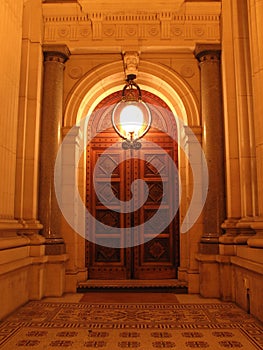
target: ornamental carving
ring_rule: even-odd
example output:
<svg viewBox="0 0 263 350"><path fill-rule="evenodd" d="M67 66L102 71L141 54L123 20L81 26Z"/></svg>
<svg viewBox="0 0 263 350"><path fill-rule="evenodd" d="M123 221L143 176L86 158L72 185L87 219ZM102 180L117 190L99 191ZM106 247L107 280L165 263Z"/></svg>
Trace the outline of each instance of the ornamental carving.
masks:
<svg viewBox="0 0 263 350"><path fill-rule="evenodd" d="M194 36L201 37L205 35L205 31L203 27L195 27L194 26L193 31Z"/></svg>
<svg viewBox="0 0 263 350"><path fill-rule="evenodd" d="M81 29L80 27L79 32L80 37L86 38L90 36L91 36L91 29L86 27L82 28Z"/></svg>
<svg viewBox="0 0 263 350"><path fill-rule="evenodd" d="M58 29L58 35L63 38L65 38L69 36L70 32L70 28L68 27L62 27Z"/></svg>
<svg viewBox="0 0 263 350"><path fill-rule="evenodd" d="M188 65L183 65L180 70L181 75L186 78L190 78L194 76L195 73L193 67L192 67Z"/></svg>
<svg viewBox="0 0 263 350"><path fill-rule="evenodd" d="M123 55L123 59L125 74L127 77L129 74L133 74L137 75L138 74L139 58L139 53L137 52L124 52Z"/></svg>
<svg viewBox="0 0 263 350"><path fill-rule="evenodd" d="M153 26L149 28L148 31L149 35L152 36L157 36L159 34L160 30L158 26Z"/></svg>
<svg viewBox="0 0 263 350"><path fill-rule="evenodd" d="M54 14L54 10L47 4L43 5L44 21L44 42L49 43L53 41L60 41L64 43L68 40L74 46L78 40L86 47L92 47L94 40L98 46L100 40L104 46L106 41L108 45L115 45L121 41L125 41L125 45L134 44L134 40L144 39L147 44L147 40L155 39L155 45L161 45L168 39L180 40L181 44L185 43L186 46L201 39L205 42L214 43L220 43L220 5L214 2L206 13L204 9L199 13L194 6L191 13L191 5L187 5L187 12L183 4L177 11L163 9L155 10L151 7L148 11L141 11L127 8L121 12L117 11L113 8L107 10L103 7L104 12L98 9L94 11L86 13L79 9L76 15L76 9L72 6L72 16L69 9L69 15Z"/></svg>
<svg viewBox="0 0 263 350"><path fill-rule="evenodd" d="M161 259L159 258L164 254L166 250L162 245L160 242L153 242L150 246L148 250L150 254L151 254L153 258L157 259Z"/></svg>
<svg viewBox="0 0 263 350"><path fill-rule="evenodd" d="M114 36L115 32L115 26L113 25L108 25L107 27L106 25L103 31L103 32L106 37L110 37Z"/></svg>
<svg viewBox="0 0 263 350"><path fill-rule="evenodd" d="M99 246L97 245L95 249L96 249L96 261L99 262L109 262L107 261L115 262L119 261L120 257L120 252L118 249L109 247Z"/></svg>
<svg viewBox="0 0 263 350"><path fill-rule="evenodd" d="M182 28L181 28L177 26L171 26L171 34L176 37L182 36L183 32Z"/></svg>
<svg viewBox="0 0 263 350"><path fill-rule="evenodd" d="M81 67L77 66L73 66L75 67L70 68L68 72L69 77L73 79L77 79L81 78L82 74L83 76L83 71Z"/></svg>
<svg viewBox="0 0 263 350"><path fill-rule="evenodd" d="M137 26L133 25L129 25L131 26L127 26L125 32L126 30L126 34L129 36L137 36Z"/></svg>

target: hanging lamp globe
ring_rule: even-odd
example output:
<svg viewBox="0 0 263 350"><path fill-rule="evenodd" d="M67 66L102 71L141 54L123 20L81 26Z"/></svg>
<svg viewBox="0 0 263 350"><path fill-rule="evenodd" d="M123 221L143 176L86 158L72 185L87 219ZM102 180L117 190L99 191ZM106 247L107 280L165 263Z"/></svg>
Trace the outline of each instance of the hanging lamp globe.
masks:
<svg viewBox="0 0 263 350"><path fill-rule="evenodd" d="M142 100L142 96L140 87L133 81L137 75L131 74L127 76L126 83L122 91L122 95L121 99L114 107L112 113L112 123L113 127L116 132L124 141L122 145L123 149L137 149L141 148L141 144L139 141L148 131L151 125L152 119L151 111L146 103Z"/></svg>

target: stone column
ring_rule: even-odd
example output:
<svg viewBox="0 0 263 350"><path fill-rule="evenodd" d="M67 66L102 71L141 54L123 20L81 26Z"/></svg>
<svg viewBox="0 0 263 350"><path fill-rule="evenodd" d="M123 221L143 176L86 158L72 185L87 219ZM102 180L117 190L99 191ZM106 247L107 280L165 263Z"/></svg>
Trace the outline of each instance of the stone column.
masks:
<svg viewBox="0 0 263 350"><path fill-rule="evenodd" d="M222 99L221 74L220 67L220 59L221 51L219 45L200 45L196 45L195 55L199 62L201 74L201 111L203 134L202 144L208 167L209 177L209 185L207 199L204 208L204 230L200 246L200 253L209 254L217 254L219 251L219 237L221 234L221 225L225 218L225 192L224 169L224 127L223 122Z"/></svg>
<svg viewBox="0 0 263 350"><path fill-rule="evenodd" d="M61 142L61 134L63 103L63 78L64 64L69 57L70 53L66 45L43 45L44 57L44 72L43 95L43 103L41 127L40 154L40 167L39 202L39 216L40 220L43 225L43 234L46 239L46 255L57 255L65 252L65 247L64 242L61 236L61 213L56 198L54 187L54 167L59 146Z"/></svg>

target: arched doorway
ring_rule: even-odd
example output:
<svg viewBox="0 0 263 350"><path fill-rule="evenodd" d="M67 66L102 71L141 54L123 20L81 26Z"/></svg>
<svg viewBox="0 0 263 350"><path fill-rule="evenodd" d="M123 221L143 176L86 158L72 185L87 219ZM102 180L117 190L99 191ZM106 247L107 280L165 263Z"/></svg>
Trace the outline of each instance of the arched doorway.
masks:
<svg viewBox="0 0 263 350"><path fill-rule="evenodd" d="M177 269L179 265L179 217L178 212L171 217L175 206L178 207L179 193L179 187L178 180L173 175L167 158L172 159L177 167L178 161L177 128L175 119L166 103L154 94L142 90L143 100L147 102L151 110L153 117L152 127L142 142L142 149L134 151L132 158L127 160L124 156L125 151L121 147L121 141L111 126L111 112L115 104L121 97L121 90L104 98L96 107L90 118L87 130L89 142L87 150L87 176L86 180L87 188L86 204L89 211L96 220L108 226L103 230L94 222L87 222L87 237L85 251L86 263L89 279L173 279L177 277ZM143 179L148 186L149 192L145 202L138 210L127 212L121 210L119 201L126 202L132 198L131 185L135 179ZM157 235L155 233L159 223L153 220L153 225L144 230L140 229L136 232L136 228L153 218L157 210L163 211L163 215L171 218L167 227ZM136 237L144 237L145 244L136 244ZM144 191L138 191L138 196ZM98 171L94 174L95 166ZM104 152L110 147L110 151ZM164 151L160 153L160 148Z"/></svg>

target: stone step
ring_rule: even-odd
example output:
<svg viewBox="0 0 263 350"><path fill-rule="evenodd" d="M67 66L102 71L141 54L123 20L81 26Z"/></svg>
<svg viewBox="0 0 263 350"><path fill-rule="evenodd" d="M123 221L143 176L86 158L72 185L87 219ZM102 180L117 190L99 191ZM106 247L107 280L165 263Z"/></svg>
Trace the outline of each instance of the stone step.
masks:
<svg viewBox="0 0 263 350"><path fill-rule="evenodd" d="M160 280L97 280L91 279L78 283L77 292L82 292L94 290L105 290L109 291L110 290L115 291L119 290L123 291L127 290L128 291L134 290L139 291L169 291L177 293L187 293L187 282L183 281L180 281L176 279Z"/></svg>

